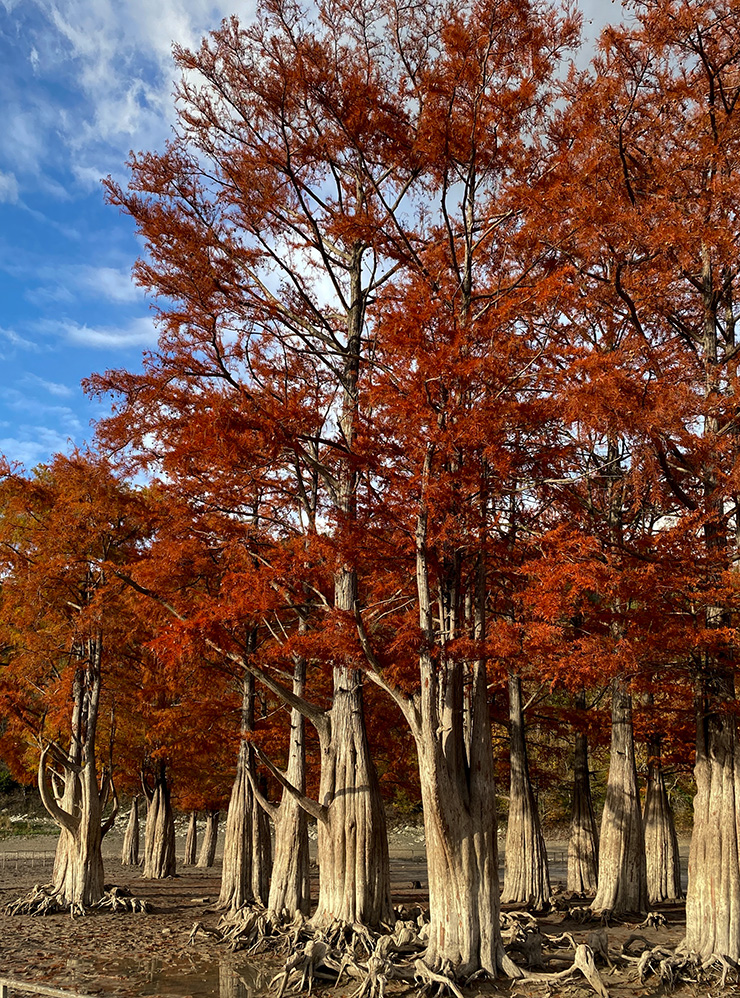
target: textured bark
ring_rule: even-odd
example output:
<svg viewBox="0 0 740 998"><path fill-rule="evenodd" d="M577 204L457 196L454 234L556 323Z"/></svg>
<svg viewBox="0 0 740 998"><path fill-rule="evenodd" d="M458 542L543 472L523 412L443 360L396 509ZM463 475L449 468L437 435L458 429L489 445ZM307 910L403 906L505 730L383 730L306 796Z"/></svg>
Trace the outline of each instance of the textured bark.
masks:
<svg viewBox="0 0 740 998"><path fill-rule="evenodd" d="M511 675L509 679L510 753L510 789L504 879L501 901L519 903L541 909L548 905L551 892L546 848L543 836L536 802L529 774L524 723L521 682L518 676Z"/></svg>
<svg viewBox="0 0 740 998"><path fill-rule="evenodd" d="M648 898L651 904L682 898L679 850L673 814L670 804L662 768L660 738L655 736L648 743L648 777L643 819L646 853Z"/></svg>
<svg viewBox="0 0 740 998"><path fill-rule="evenodd" d="M497 829L492 748L486 691L485 667L477 663L473 668L471 699L469 752L465 751L462 719L463 665L450 663L441 668L426 657L422 663L423 689L417 725L413 725L418 755L426 841L430 907L429 943L424 959L433 969L449 962L460 978L482 969L495 976L506 962L500 937Z"/></svg>
<svg viewBox="0 0 740 998"><path fill-rule="evenodd" d="M738 829L740 822L740 753L731 676L714 676L713 689L705 689L697 722L697 740L695 774L697 792L694 802L694 824L690 849L688 887L686 902L686 947L704 960L718 955L735 962L740 961L740 837Z"/></svg>
<svg viewBox="0 0 740 998"><path fill-rule="evenodd" d="M196 865L200 868L208 868L212 867L214 862L217 844L220 810L208 810L206 813L206 823L205 832L198 860Z"/></svg>
<svg viewBox="0 0 740 998"><path fill-rule="evenodd" d="M122 865L129 866L139 866L139 860L140 830L139 811L139 798L137 794L133 799L122 847L122 855L121 859Z"/></svg>
<svg viewBox="0 0 740 998"><path fill-rule="evenodd" d="M250 786L250 797L249 802L252 812L252 892L256 901L264 906L268 900L272 869L272 841L270 824L268 816L260 806ZM254 762L252 758L249 763L253 766Z"/></svg>
<svg viewBox="0 0 740 998"><path fill-rule="evenodd" d="M608 911L616 914L641 912L647 909L647 880L644 835L635 761L631 708L631 699L622 680L613 680L611 752L606 798L602 819L599 856L598 890L591 907L597 912Z"/></svg>
<svg viewBox="0 0 740 998"><path fill-rule="evenodd" d="M52 882L60 903L84 907L94 904L102 898L104 891L104 873L101 844L102 838L100 795L93 761L87 763L78 773L72 769L65 769L65 781L67 788L58 805L73 819L68 823L60 824L60 835L57 845L52 876Z"/></svg>
<svg viewBox="0 0 740 998"><path fill-rule="evenodd" d="M52 883L60 903L76 907L92 905L102 898L104 890L104 877L102 853L102 837L113 822L116 808L103 827L102 815L103 803L109 789L109 779L105 777L103 787L98 784L95 747L101 683L102 638L97 634L75 650L79 663L73 680L71 737L69 754L56 744L48 744L41 753L38 776L42 802L60 829L52 876ZM49 781L47 762L51 756L56 767L53 789Z"/></svg>
<svg viewBox="0 0 740 998"><path fill-rule="evenodd" d="M192 866L196 864L197 858L197 811L191 811L189 817L184 853L183 866Z"/></svg>
<svg viewBox="0 0 740 998"><path fill-rule="evenodd" d="M274 861L269 892L268 908L272 911L294 913L299 910L308 915L310 908L309 850L307 814L292 794L284 789L280 806L271 811L275 832ZM291 728L286 777L301 793L305 793L306 786L305 769L306 756L305 743L305 719L297 709L291 711ZM306 666L304 659L298 658L294 667L293 692L301 697L304 692Z"/></svg>
<svg viewBox="0 0 740 998"><path fill-rule="evenodd" d="M435 621L432 604L427 546L427 511L422 501L416 528L416 578L423 649L419 658L419 691L411 696L384 678L359 612L357 616L358 633L375 681L393 696L408 721L417 748L426 840L430 906L430 923L425 963L432 968L452 967L459 978L482 970L494 976L501 969L514 978L521 974L505 953L500 934L498 862L494 772L485 661L464 664L443 654L446 640L461 632L477 641L485 635L485 562L482 553L478 561L475 586L464 601L460 589L459 561L453 561L439 587L439 621ZM431 464L433 450L430 446L425 459L425 475Z"/></svg>
<svg viewBox="0 0 740 998"><path fill-rule="evenodd" d="M242 682L242 705L241 732L243 737L239 750L236 772L229 803L225 832L221 887L218 907L222 909L235 909L254 901L256 896L263 902L266 898L271 869L271 857L269 849L269 826L265 835L264 824L261 829L258 822L262 822L261 809L254 796L251 784L254 780L254 766L253 751L246 738L254 729L254 704L255 688L253 676L247 673Z"/></svg>
<svg viewBox="0 0 740 998"><path fill-rule="evenodd" d="M252 827L251 790L249 786L247 774L247 744L243 741L240 747L236 772L229 803L224 840L224 850L220 896L218 903L219 908L235 909L254 900L252 889Z"/></svg>
<svg viewBox="0 0 740 998"><path fill-rule="evenodd" d="M386 819L375 767L370 755L364 719L361 674L355 669L335 666L333 703L329 716L328 730L320 731L321 755L320 802L323 808L317 831L317 851L319 870L319 894L317 908L312 920L315 925L327 924L336 919L376 926L391 919L390 884Z"/></svg>
<svg viewBox="0 0 740 998"><path fill-rule="evenodd" d="M146 879L161 879L174 876L176 871L175 838L174 817L171 804L170 793L164 764L160 764L156 772L153 789L144 784L148 805L145 831L144 858L142 877Z"/></svg>
<svg viewBox="0 0 740 998"><path fill-rule="evenodd" d="M575 735L573 795L568 852L567 889L579 893L596 891L598 880L598 830L593 808L589 775L588 744L586 735L577 731ZM580 693L576 699L576 706L581 709L585 709L585 696Z"/></svg>

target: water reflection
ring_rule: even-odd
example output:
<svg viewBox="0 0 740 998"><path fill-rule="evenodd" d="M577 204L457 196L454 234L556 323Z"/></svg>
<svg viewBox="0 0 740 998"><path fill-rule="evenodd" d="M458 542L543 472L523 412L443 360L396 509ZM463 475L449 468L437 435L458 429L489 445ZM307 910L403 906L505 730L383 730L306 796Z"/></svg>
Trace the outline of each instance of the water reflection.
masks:
<svg viewBox="0 0 740 998"><path fill-rule="evenodd" d="M82 973L86 986L94 985L103 995L112 991L120 992L120 980L126 980L126 994L132 998L154 997L161 998L257 998L268 993L269 981L276 971L272 964L264 961L259 964L244 963L237 953L210 958L184 952L176 959L169 959L165 962L157 958L136 959L129 957L116 960L106 959L104 963L96 961Z"/></svg>

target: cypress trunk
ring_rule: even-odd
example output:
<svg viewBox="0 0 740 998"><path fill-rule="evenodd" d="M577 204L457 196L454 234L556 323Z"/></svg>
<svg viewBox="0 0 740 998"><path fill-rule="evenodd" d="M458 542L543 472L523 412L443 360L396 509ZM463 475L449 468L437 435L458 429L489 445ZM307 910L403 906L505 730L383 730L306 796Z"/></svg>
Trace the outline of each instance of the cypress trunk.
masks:
<svg viewBox="0 0 740 998"><path fill-rule="evenodd" d="M334 667L334 696L327 727L320 735L321 755L320 802L324 810L317 829L317 850L320 880L318 904L312 920L315 925L329 924L335 919L350 923L357 922L375 927L392 919L387 833L384 808L374 765L370 755L364 719L361 675L358 670L344 666Z"/></svg>
<svg viewBox="0 0 740 998"><path fill-rule="evenodd" d="M242 709L241 726L242 740L239 750L236 772L229 803L224 840L224 849L220 895L217 908L235 910L245 904L252 904L257 897L263 904L271 871L271 863L269 826L266 830L258 824L262 819L258 813L261 809L254 796L251 784L254 780L254 767L253 750L245 736L254 731L255 680L247 671L242 681Z"/></svg>
<svg viewBox="0 0 740 998"><path fill-rule="evenodd" d="M596 891L598 880L598 831L592 801L589 772L587 736L578 730L575 735L573 796L568 851L567 890L582 893ZM585 695L581 692L576 699L576 707L585 711Z"/></svg>
<svg viewBox="0 0 740 998"><path fill-rule="evenodd" d="M137 794L133 799L122 847L122 865L139 866L140 827L139 814L139 798Z"/></svg>
<svg viewBox="0 0 740 998"><path fill-rule="evenodd" d="M274 862L269 892L268 908L272 911L293 915L298 909L308 915L310 907L309 850L307 814L292 794L284 790L279 808L271 810L275 832ZM286 777L301 793L305 793L306 786L305 769L306 756L305 743L305 717L294 708L291 712L291 730ZM299 657L294 664L293 692L301 697L304 693L306 661Z"/></svg>
<svg viewBox="0 0 740 998"><path fill-rule="evenodd" d="M185 844L183 866L192 866L196 864L197 856L197 811L190 811L188 826Z"/></svg>
<svg viewBox="0 0 740 998"><path fill-rule="evenodd" d="M686 948L704 960L719 956L734 962L740 961L740 776L740 756L732 677L719 674L705 682L697 724L697 742L695 767L696 793L694 804L694 824L690 848L688 886L686 901Z"/></svg>
<svg viewBox="0 0 740 998"><path fill-rule="evenodd" d="M39 763L38 779L42 802L60 829L52 876L52 883L59 903L78 909L97 903L104 894L104 877L102 853L102 838L115 819L115 810L103 826L102 816L103 802L108 790L109 777L102 787L98 785L95 746L101 683L102 639L98 633L74 650L79 663L75 672L72 689L72 718L69 755L57 743L49 743L42 751ZM54 789L50 786L46 761L51 754L60 775L54 775Z"/></svg>
<svg viewBox="0 0 740 998"><path fill-rule="evenodd" d="M196 865L200 868L208 868L212 867L214 862L217 844L219 820L220 814L220 810L208 810L206 813L206 823L205 832L198 860Z"/></svg>
<svg viewBox="0 0 740 998"><path fill-rule="evenodd" d="M144 858L142 877L146 879L162 879L174 876L176 871L175 838L174 818L165 766L162 762L158 767L154 779L154 785L151 789L144 782L144 787L148 805L145 831Z"/></svg>
<svg viewBox="0 0 740 998"><path fill-rule="evenodd" d="M661 760L661 738L655 735L648 741L648 777L643 819L646 851L648 897L651 904L682 898L679 850L674 819L668 796Z"/></svg>
<svg viewBox="0 0 740 998"><path fill-rule="evenodd" d="M502 901L520 903L540 910L548 906L551 892L546 848L541 828L538 810L529 774L523 712L521 679L512 674L509 679L510 730L510 785L509 814L506 841L505 869Z"/></svg>
<svg viewBox="0 0 740 998"><path fill-rule="evenodd" d="M631 706L631 698L622 679L613 680L611 750L608 782L600 835L598 888L591 908L597 912L609 912L617 915L644 912L647 907L647 878L644 835L635 761Z"/></svg>

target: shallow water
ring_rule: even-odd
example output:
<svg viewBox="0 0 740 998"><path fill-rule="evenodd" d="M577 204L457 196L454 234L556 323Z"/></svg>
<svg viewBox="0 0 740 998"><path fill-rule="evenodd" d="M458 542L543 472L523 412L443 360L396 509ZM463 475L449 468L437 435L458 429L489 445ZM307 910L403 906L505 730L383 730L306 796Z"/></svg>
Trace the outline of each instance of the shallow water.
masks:
<svg viewBox="0 0 740 998"><path fill-rule="evenodd" d="M211 958L183 954L176 963L170 959L166 963L156 958L142 960L126 957L114 960L94 961L86 966L77 960L76 988L83 992L86 986L106 994L125 993L136 998L151 996L158 998L249 998L267 994L269 982L277 970L273 964L256 962L248 963L241 961L238 954Z"/></svg>

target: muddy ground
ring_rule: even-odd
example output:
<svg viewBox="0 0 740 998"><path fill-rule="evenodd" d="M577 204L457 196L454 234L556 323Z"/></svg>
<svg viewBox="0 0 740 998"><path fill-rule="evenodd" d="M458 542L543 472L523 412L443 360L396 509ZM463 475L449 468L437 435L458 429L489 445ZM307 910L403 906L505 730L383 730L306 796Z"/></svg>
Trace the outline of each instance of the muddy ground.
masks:
<svg viewBox="0 0 740 998"><path fill-rule="evenodd" d="M214 926L219 916L211 909L219 894L220 865L207 870L180 867L176 878L164 881L143 881L138 870L121 867L114 857L107 859L106 880L128 888L151 905L151 914L90 914L77 920L60 914L43 918L5 915L3 907L36 884L48 881L49 843L31 840L4 842L0 859L0 976L52 986L90 995L159 996L163 998L242 998L263 993L280 964L261 955L251 961L242 954L227 954L213 938L200 934L193 945L186 944L195 921ZM471 996L531 996L537 998L577 998L595 994L578 974L571 982L545 983L526 981L475 986L468 990ZM654 943L674 947L683 936L683 905L660 906L668 924L665 928L636 930L634 923L611 925L608 930L610 953L616 957L631 932L639 931ZM418 850L392 859L394 901L414 903L425 901L426 872ZM602 976L612 998L668 993L654 978L641 986L634 966L618 961L614 971L602 967ZM598 925L582 925L558 911L540 920L541 931L552 936L569 930L579 943ZM681 998L714 998L720 989L709 981L699 984L681 985L674 993ZM550 969L558 970L567 964L567 951L549 960ZM357 986L352 983L326 994L351 997ZM731 983L725 990L726 997L740 995L740 987ZM395 985L391 990L399 996L409 991Z"/></svg>

